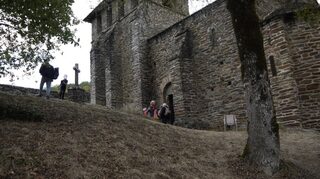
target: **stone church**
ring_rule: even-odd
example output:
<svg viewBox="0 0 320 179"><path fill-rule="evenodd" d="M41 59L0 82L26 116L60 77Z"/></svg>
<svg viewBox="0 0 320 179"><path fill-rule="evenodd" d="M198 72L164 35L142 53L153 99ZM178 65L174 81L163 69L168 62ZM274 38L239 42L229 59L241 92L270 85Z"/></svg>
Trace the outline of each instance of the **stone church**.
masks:
<svg viewBox="0 0 320 179"><path fill-rule="evenodd" d="M175 124L186 127L197 128L211 128L220 129L223 125L223 114L235 114L240 125L246 126L246 113L244 97L244 89L241 79L240 63L234 30L232 26L231 17L226 7L226 0L218 0L190 16L188 10L188 0L103 0L84 20L92 24L91 79L92 88L91 93L91 103L126 110L141 112L143 107L147 107L151 99L156 100L158 105L164 102L168 103L174 112ZM303 20L296 15L297 10L306 6L319 8L316 0L256 0L257 13L261 21L261 28L264 38L264 44L269 74L278 122L287 125L297 125L306 128L320 128L320 26L319 21L311 23Z"/></svg>

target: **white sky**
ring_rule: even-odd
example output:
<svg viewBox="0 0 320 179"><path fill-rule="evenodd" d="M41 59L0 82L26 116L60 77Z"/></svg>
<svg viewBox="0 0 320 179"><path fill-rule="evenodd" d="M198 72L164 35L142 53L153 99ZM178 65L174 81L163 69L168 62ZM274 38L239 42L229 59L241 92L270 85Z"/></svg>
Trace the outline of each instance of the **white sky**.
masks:
<svg viewBox="0 0 320 179"><path fill-rule="evenodd" d="M64 74L67 74L69 83L74 83L74 72L73 67L77 62L81 71L79 75L79 83L86 81L90 81L90 60L91 38L91 24L83 22L76 27L78 30L76 36L80 38L80 47L75 47L72 45L66 45L61 47L61 51L64 54L58 53L55 58L51 63L54 67L59 67L60 74L58 79L53 81L52 86L60 84L60 80L63 78ZM18 75L23 73L21 72L17 72L19 79L12 82L10 82L10 78L0 78L0 84L7 84L32 88L39 88L39 82L41 78L39 71L40 66L33 71L33 74L30 76ZM75 16L82 20L92 11L92 8L96 6L99 0L76 0L72 8L75 14ZM206 0L198 1L194 0L191 2L189 1L189 9L191 14L200 9L210 2L216 1L214 0ZM320 0L317 0L319 4Z"/></svg>

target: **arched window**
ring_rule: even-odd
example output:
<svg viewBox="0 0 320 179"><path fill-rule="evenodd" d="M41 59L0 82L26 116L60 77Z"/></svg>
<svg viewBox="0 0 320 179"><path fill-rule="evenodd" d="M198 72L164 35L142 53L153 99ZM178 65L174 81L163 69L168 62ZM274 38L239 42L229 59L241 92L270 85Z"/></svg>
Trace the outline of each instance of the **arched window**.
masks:
<svg viewBox="0 0 320 179"><path fill-rule="evenodd" d="M272 74L272 76L277 76L277 72L275 63L274 58L275 57L271 56L269 58L270 66Z"/></svg>
<svg viewBox="0 0 320 179"><path fill-rule="evenodd" d="M168 83L167 83L163 90L163 101L167 102L168 98L168 96L173 94L172 89L172 83L170 82Z"/></svg>
<svg viewBox="0 0 320 179"><path fill-rule="evenodd" d="M212 46L215 46L217 43L216 30L213 28L212 28L209 33L210 33L209 36L210 34L210 39Z"/></svg>
<svg viewBox="0 0 320 179"><path fill-rule="evenodd" d="M102 21L101 14L98 14L97 17L97 33L100 33L102 30Z"/></svg>

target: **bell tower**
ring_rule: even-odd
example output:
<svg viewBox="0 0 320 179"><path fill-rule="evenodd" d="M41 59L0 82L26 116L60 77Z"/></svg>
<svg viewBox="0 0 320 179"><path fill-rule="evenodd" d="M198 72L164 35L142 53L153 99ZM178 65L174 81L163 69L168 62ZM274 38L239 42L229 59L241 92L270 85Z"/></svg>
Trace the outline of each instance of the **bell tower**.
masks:
<svg viewBox="0 0 320 179"><path fill-rule="evenodd" d="M149 77L150 70L147 49L148 51L147 40L189 15L188 8L188 0L104 0L83 20L92 24L92 47L90 60L91 62L91 103L117 108L127 109L131 111L141 111L142 105L147 103L150 99L150 81Z"/></svg>

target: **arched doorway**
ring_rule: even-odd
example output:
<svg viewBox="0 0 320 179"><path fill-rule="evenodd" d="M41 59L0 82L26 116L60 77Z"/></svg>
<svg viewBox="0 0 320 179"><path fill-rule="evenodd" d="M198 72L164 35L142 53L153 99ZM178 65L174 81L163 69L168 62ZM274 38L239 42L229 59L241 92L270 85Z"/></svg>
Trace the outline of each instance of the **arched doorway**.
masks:
<svg viewBox="0 0 320 179"><path fill-rule="evenodd" d="M167 83L163 90L163 101L168 104L171 112L170 123L173 124L175 120L174 109L173 93L172 88L172 83L170 82L168 83Z"/></svg>

